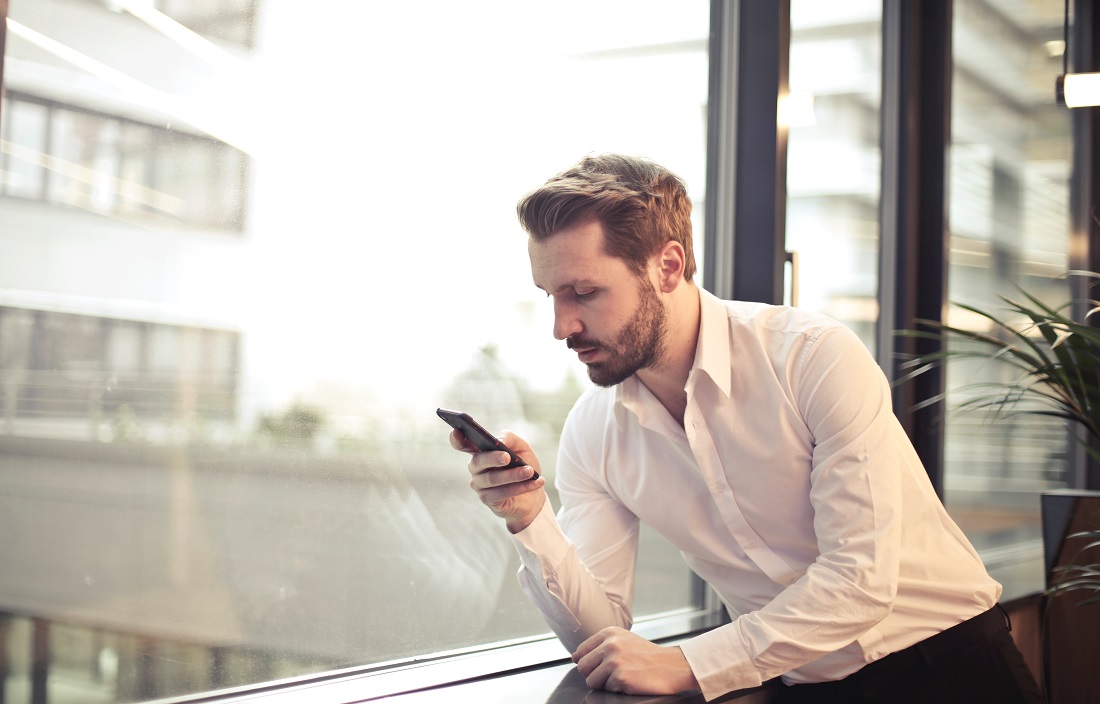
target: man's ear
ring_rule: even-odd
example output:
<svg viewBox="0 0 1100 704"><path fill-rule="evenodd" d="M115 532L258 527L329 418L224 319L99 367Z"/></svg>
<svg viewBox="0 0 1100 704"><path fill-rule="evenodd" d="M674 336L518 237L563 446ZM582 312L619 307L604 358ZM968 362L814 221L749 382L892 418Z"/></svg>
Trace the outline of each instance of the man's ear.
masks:
<svg viewBox="0 0 1100 704"><path fill-rule="evenodd" d="M676 289L683 279L686 266L686 255L683 247L680 243L670 239L653 257L657 268L659 286L662 292L669 293Z"/></svg>

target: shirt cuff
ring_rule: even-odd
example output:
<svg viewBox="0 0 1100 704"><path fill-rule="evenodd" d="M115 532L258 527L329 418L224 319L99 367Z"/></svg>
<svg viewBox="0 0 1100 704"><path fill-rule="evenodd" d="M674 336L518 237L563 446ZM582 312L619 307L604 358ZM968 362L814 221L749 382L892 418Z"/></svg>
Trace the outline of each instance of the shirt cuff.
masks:
<svg viewBox="0 0 1100 704"><path fill-rule="evenodd" d="M523 530L511 535L512 540L517 549L522 565L535 575L545 576L549 572L553 572L565 558L571 547L571 543L563 532L551 506L548 497L534 520Z"/></svg>
<svg viewBox="0 0 1100 704"><path fill-rule="evenodd" d="M750 656L736 637L736 624L727 624L683 642L679 646L698 682L704 698L709 701L732 691L755 687L762 685L762 679L752 663Z"/></svg>

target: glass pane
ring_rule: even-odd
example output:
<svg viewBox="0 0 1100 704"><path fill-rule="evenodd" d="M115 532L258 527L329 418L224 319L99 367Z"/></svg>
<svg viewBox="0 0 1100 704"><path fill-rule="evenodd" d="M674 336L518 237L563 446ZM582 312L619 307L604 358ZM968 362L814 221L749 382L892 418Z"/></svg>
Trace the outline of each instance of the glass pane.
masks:
<svg viewBox="0 0 1100 704"><path fill-rule="evenodd" d="M257 10L261 0L154 0L153 4L160 11L188 28L209 38L231 42L250 48L254 45L256 34Z"/></svg>
<svg viewBox="0 0 1100 704"><path fill-rule="evenodd" d="M880 157L879 137L881 68L881 2L862 0L822 3L811 0L791 0L790 97L784 113L788 123L788 199L786 248L798 256L797 306L825 314L851 327L874 353L878 280Z"/></svg>
<svg viewBox="0 0 1100 704"><path fill-rule="evenodd" d="M949 154L950 300L1005 315L1008 309L999 296L1017 297L1017 285L1056 306L1068 301L1069 187L1071 147L1068 110L1054 104L1053 80L1061 71L1061 57L1056 48L1062 32L1062 2L988 4L974 0L954 2L952 139ZM1038 492L1065 486L1067 436L1062 421L1029 415L966 413L951 410L984 391L975 383L1011 381L1015 374L990 363L948 366L948 417L945 439L945 502L1011 596L1043 588ZM962 327L989 330L976 318L953 306L947 321Z"/></svg>
<svg viewBox="0 0 1100 704"><path fill-rule="evenodd" d="M243 193L243 167L239 153L216 141L167 130L158 135L153 159L150 164L152 190L156 195L153 206L186 222L239 231L242 225Z"/></svg>
<svg viewBox="0 0 1100 704"><path fill-rule="evenodd" d="M493 429L512 428L532 441L551 480L563 416L589 381L575 357L551 337L553 308L531 282L525 237L515 220L514 205L523 194L589 152L618 151L649 156L683 176L696 203L704 198L708 2L630 2L628 22L615 1L354 3L337 0L203 3L215 14L256 7L254 51L199 51L99 2L15 0L10 18L100 63L79 66L10 31L5 81L47 91L55 112L52 171L58 194L39 203L0 198L0 250L25 262L17 279L0 266L0 357L5 403L0 432L0 536L0 588L0 634L12 652L7 698L29 701L35 648L48 654L50 701L70 687L78 701L140 701L543 635L549 630L518 588L518 559L503 528L469 490L464 458L450 449L437 406L462 407ZM694 580L675 550L645 533L634 613L641 618L696 606ZM217 228L241 230L241 237L210 236ZM158 5L184 15L184 2Z"/></svg>

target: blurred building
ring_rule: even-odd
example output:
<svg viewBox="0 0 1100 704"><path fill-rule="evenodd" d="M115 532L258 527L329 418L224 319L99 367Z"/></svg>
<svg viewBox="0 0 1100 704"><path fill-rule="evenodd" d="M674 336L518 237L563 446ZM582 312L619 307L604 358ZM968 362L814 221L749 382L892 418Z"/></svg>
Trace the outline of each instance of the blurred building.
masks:
<svg viewBox="0 0 1100 704"><path fill-rule="evenodd" d="M249 237L250 158L247 154L171 108L181 96L214 79L218 68L142 17L147 14L110 1L40 0L11 3L5 66L0 177L0 377L3 401L0 428L7 434L108 440L139 425L170 437L233 423L238 414L242 332L225 305L236 289L232 274ZM245 61L254 37L256 2L157 3L175 33L209 44L208 51L225 53L224 60ZM130 3L152 11L152 3Z"/></svg>

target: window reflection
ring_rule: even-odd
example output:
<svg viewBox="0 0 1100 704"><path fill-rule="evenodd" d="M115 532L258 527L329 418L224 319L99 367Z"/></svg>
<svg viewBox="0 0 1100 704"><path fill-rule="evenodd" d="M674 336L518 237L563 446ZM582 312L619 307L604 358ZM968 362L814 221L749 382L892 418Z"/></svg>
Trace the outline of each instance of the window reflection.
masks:
<svg viewBox="0 0 1100 704"><path fill-rule="evenodd" d="M351 3L159 2L155 7L211 39L222 52L199 51L115 4L81 0L12 2L7 46L0 163L0 362L0 645L0 685L11 701L140 701L539 636L548 631L515 584L518 561L496 521L469 492L463 460L449 449L436 406L466 409L492 428L512 427L533 442L551 479L561 419L588 381L572 357L550 334L552 310L531 284L524 237L514 220L514 204L524 192L586 152L618 150L652 157L683 175L697 203L703 198L708 3L635 3L626 24L616 3ZM692 577L668 545L644 533L635 612L641 617L697 607Z"/></svg>

